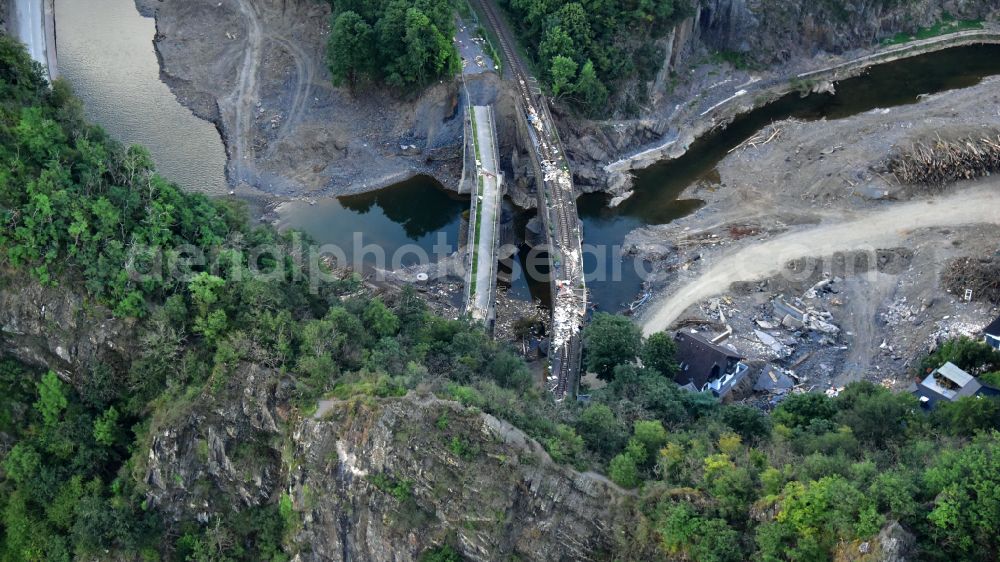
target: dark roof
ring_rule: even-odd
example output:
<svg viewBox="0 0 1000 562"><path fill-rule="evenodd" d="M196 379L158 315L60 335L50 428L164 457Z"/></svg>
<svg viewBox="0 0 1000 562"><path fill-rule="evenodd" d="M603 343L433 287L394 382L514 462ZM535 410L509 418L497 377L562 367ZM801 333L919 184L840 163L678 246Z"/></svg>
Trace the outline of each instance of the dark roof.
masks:
<svg viewBox="0 0 1000 562"><path fill-rule="evenodd" d="M984 329L984 333L993 336L1000 337L1000 317L999 317Z"/></svg>
<svg viewBox="0 0 1000 562"><path fill-rule="evenodd" d="M784 391L788 390L794 387L795 381L781 370L770 364L762 370L753 388L756 391L765 391L769 392Z"/></svg>
<svg viewBox="0 0 1000 562"><path fill-rule="evenodd" d="M991 386L970 375L951 363L947 363L929 375L919 384L914 384L910 391L918 397L925 408L934 408L939 401L953 401L964 397L977 396L985 396L996 397L1000 396L1000 389Z"/></svg>
<svg viewBox="0 0 1000 562"><path fill-rule="evenodd" d="M744 359L738 353L730 349L712 343L706 338L700 334L692 332L678 332L675 337L677 348L676 358L681 368L674 380L681 386L691 383L699 390L703 388L706 383L728 372L734 364Z"/></svg>

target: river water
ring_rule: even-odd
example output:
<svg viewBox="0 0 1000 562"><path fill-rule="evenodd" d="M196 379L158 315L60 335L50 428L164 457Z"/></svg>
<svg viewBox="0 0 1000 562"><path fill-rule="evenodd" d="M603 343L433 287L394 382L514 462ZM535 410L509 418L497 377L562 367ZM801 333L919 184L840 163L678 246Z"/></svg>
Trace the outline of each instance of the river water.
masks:
<svg viewBox="0 0 1000 562"><path fill-rule="evenodd" d="M214 195L224 194L228 191L224 174L226 159L224 147L214 125L198 118L180 104L159 77L159 67L152 41L155 34L154 21L137 13L133 0L56 0L57 46L61 76L69 81L84 103L87 116L124 144L140 144L149 149L159 170L164 176L186 188Z"/></svg>
<svg viewBox="0 0 1000 562"><path fill-rule="evenodd" d="M279 227L299 229L307 233L320 244L334 245L343 250L347 260L359 260L353 266L376 265L381 268L395 268L417 264L422 256L445 256L457 251L463 212L469 209L469 197L455 195L444 190L436 180L427 176L418 176L410 180L378 191L357 195L316 201L315 204L299 201L283 204L279 210Z"/></svg>
<svg viewBox="0 0 1000 562"><path fill-rule="evenodd" d="M697 141L684 157L638 172L634 196L615 209L606 208L607 198L600 194L584 195L578 204L584 227L584 244L598 249L585 257L592 299L602 310L617 310L636 297L643 285L635 263L617 251L629 231L645 225L666 223L695 211L702 202L682 198L683 191L696 181L719 182L715 167L729 150L771 122L791 117L803 119L842 118L874 109L916 102L919 95L974 85L984 77L1000 73L1000 46L978 46L956 48L875 67L863 76L837 83L837 93L802 97L795 93L737 119L726 129ZM161 172L184 187L214 195L226 193L224 148L214 126L197 118L179 104L159 78L159 68L151 40L155 33L153 21L140 15L131 0L56 0L59 61L63 76L70 81L84 103L89 117L123 142L142 144L149 148ZM418 250L435 256L437 244L455 248L468 199L447 194L432 178L419 177L393 187L365 195L316 201L286 203L281 210L281 227L302 229L321 243L339 245L352 260L355 246L380 245L389 257L401 249ZM513 285L514 296L547 300L548 289L544 284L530 283L522 278ZM403 264L412 263L416 256L412 251L401 259ZM515 224L525 224L524 215L515 219Z"/></svg>
<svg viewBox="0 0 1000 562"><path fill-rule="evenodd" d="M792 117L804 120L841 119L876 109L916 103L921 95L977 85L984 77L1000 74L1000 44L953 48L873 67L861 76L836 83L836 94L813 94L804 98L797 93L789 94L770 104L737 118L725 130L700 138L682 158L656 165L636 173L635 194L615 209L607 209L608 197L602 194L589 194L581 197L578 204L583 222L585 244L620 244L628 232L646 225L667 223L700 208L701 201L682 199L683 192L696 182L719 183L719 176L715 168L728 152L772 122ZM626 259L620 281L588 281L593 298L602 309L615 310L633 300L641 289L641 280L631 262Z"/></svg>

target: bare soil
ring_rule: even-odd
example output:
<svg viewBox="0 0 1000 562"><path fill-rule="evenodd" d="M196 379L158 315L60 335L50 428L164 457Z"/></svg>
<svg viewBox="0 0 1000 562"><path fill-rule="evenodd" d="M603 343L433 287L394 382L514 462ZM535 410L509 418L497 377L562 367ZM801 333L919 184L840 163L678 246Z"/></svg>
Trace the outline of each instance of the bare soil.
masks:
<svg viewBox="0 0 1000 562"><path fill-rule="evenodd" d="M157 35L155 40L163 77L182 103L201 117L217 123L229 155L228 176L235 189L244 182L272 195L309 197L355 193L377 189L420 173L432 175L456 190L462 167L462 117L458 110L459 83L436 84L415 99L362 83L354 90L333 87L325 59L329 5L311 0L136 0L141 12L156 17ZM495 79L491 74L476 78L485 82Z"/></svg>
<svg viewBox="0 0 1000 562"><path fill-rule="evenodd" d="M1000 80L990 79L975 87L938 94L913 105L875 111L843 120L813 122L783 121L762 132L757 145L737 149L719 164L719 184L694 186L683 198L698 197L707 202L697 213L668 225L642 229L629 235L626 245L634 252L656 258L660 296L644 309L640 320L647 334L681 323L709 321L722 329L726 322L736 330L732 342L750 358L794 368L813 384L837 386L862 377L899 384L909 383L911 362L941 339L958 334L973 335L1000 312L987 302L964 302L964 295L950 294L941 277L945 266L958 257L984 259L1000 252L1000 179L989 178L937 187L901 184L884 171L886 160L895 148L944 130L972 132L999 126ZM780 294L829 313L840 332L826 338L793 336L794 331L776 326L773 336L790 338L796 351L790 358L777 358L754 331L777 322L769 302ZM835 291L806 300L803 295L826 274ZM862 256L850 268L841 263L846 255Z"/></svg>

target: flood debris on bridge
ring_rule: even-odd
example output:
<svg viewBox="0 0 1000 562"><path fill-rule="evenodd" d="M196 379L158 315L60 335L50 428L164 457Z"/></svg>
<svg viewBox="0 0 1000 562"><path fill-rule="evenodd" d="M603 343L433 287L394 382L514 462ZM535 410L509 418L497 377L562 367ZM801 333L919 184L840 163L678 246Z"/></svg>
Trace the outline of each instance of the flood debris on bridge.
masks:
<svg viewBox="0 0 1000 562"><path fill-rule="evenodd" d="M580 336L587 309L587 298L582 259L582 229L576 207L576 195L571 172L546 100L531 78L526 66L516 52L513 35L497 12L494 2L477 0L473 4L486 18L499 40L504 61L505 77L517 93L518 123L527 139L539 184L537 189L539 216L543 223L551 268L550 287L552 294L552 319L550 351L551 373L549 389L558 401L575 394L579 378L582 348Z"/></svg>

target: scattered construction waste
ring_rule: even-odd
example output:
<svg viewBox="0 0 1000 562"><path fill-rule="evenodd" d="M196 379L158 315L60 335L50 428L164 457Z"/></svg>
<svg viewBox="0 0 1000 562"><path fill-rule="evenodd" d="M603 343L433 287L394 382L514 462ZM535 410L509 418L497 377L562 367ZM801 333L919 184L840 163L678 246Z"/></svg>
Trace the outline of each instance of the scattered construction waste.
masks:
<svg viewBox="0 0 1000 562"><path fill-rule="evenodd" d="M942 186L956 181L988 176L1000 169L1000 134L991 133L987 135L970 136L956 140L946 140L939 137L932 141L915 141L908 147L898 150L889 157L888 170L903 184Z"/></svg>

